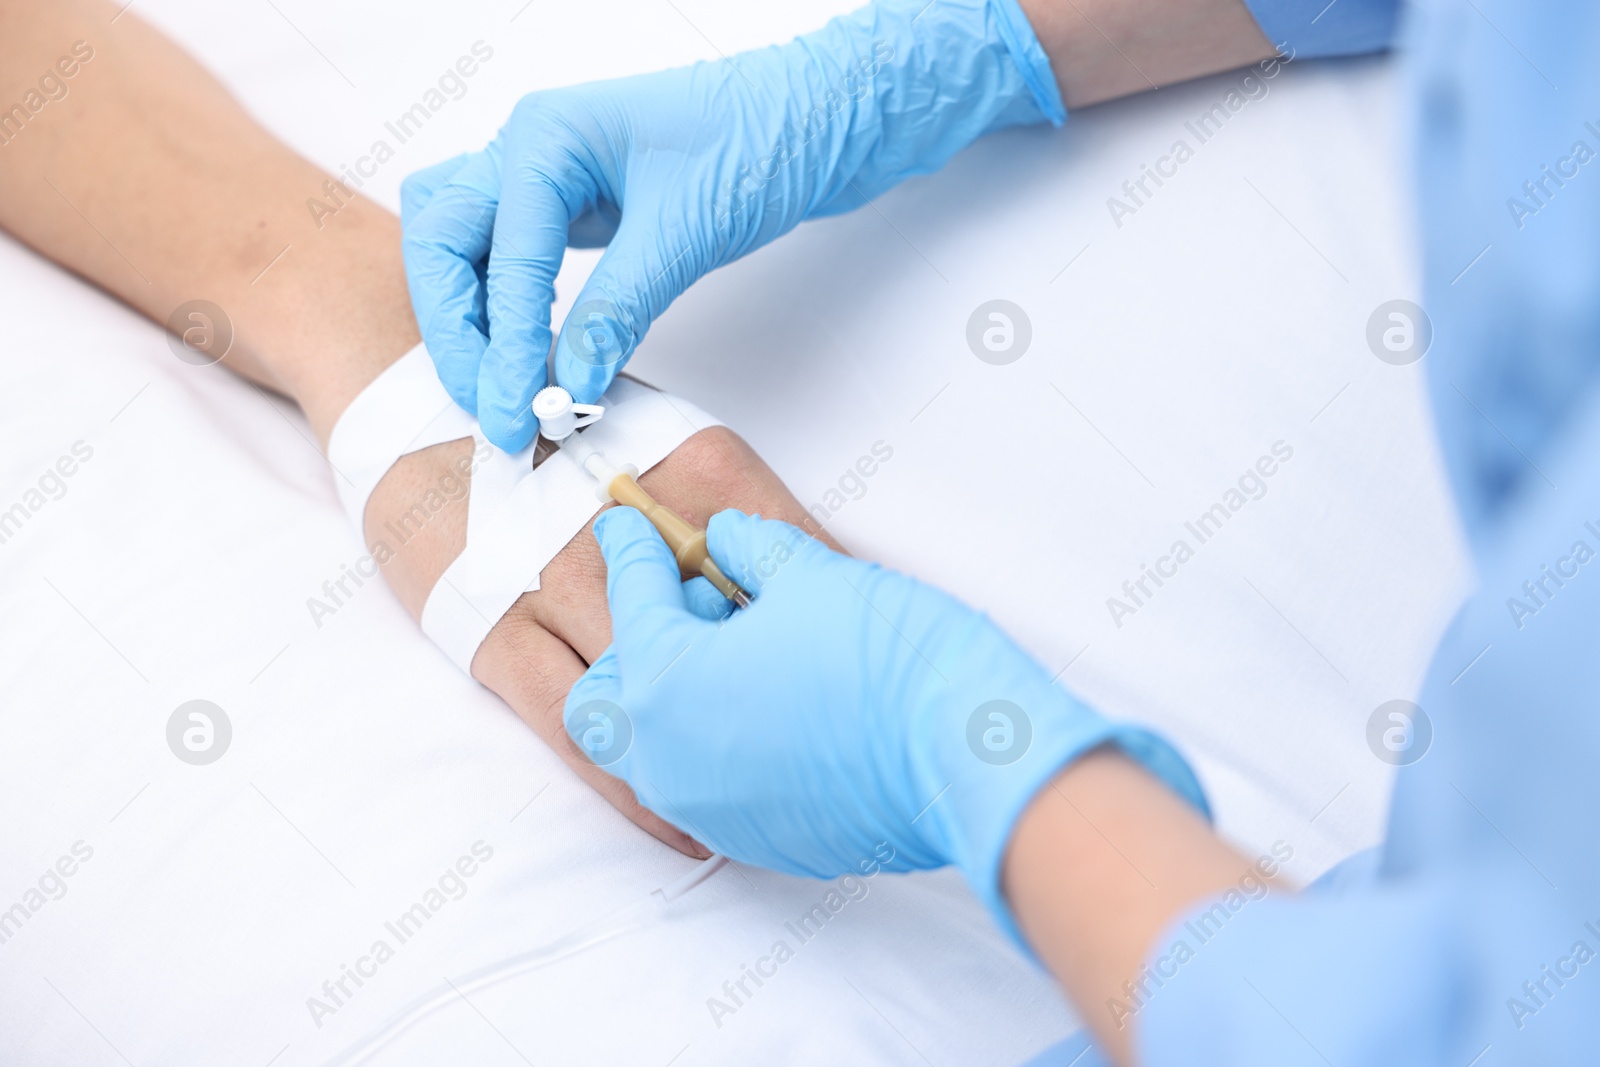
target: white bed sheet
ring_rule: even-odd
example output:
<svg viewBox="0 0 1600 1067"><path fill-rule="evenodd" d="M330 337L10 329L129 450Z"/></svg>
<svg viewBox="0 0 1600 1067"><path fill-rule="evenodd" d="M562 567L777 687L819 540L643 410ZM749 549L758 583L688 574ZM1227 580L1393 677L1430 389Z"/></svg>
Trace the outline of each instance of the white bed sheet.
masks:
<svg viewBox="0 0 1600 1067"><path fill-rule="evenodd" d="M879 440L894 454L828 522L846 545L935 581L984 608L1089 700L1168 731L1197 764L1227 834L1254 851L1289 842L1304 878L1378 838L1390 778L1364 741L1367 716L1382 701L1411 694L1467 576L1423 407L1420 367L1389 367L1365 349L1366 318L1378 303L1417 294L1397 176L1391 65L1383 60L1289 68L1117 228L1104 203L1238 80L1226 76L1074 116L1068 131L1004 133L856 214L811 225L699 285L656 325L634 367L647 378L696 400L745 434L806 503L819 502ZM81 840L94 854L0 948L0 1063L320 1064L440 981L559 937L692 869L592 796L494 697L459 675L376 581L316 627L305 601L362 554L299 414L224 373L179 363L156 328L10 241L0 240L0 510L81 440L94 454L0 549L0 910ZM1072 1030L1073 1016L1049 984L1002 942L951 874L876 880L719 1027L706 1007L826 892L822 884L729 867L660 920L446 1010L379 1062L1016 1064ZM523 90L715 56L798 32L847 5L698 3L230 5L141 0L138 9L197 51L276 132L329 168L350 163L473 41L489 42L495 57L366 188L392 206L404 172L484 141ZM1105 603L1278 440L1295 455L1145 608L1115 626ZM306 1005L479 840L494 857L320 1029ZM1035 334L1026 356L1004 368L979 362L963 339L972 308L996 297L1025 307ZM179 763L164 740L172 709L196 697L219 703L235 727L227 755L204 768ZM954 514L950 537L919 537L919 518L934 506ZM560 283L568 301L596 256L575 254ZM971 435L972 408L993 410L1004 434ZM1027 466L1049 470L1049 496L1030 487Z"/></svg>

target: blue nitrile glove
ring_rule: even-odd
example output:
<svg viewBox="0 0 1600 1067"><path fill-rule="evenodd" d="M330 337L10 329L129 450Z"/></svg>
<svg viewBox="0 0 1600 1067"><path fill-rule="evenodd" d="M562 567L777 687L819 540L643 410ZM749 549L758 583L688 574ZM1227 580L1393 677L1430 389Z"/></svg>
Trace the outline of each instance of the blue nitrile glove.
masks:
<svg viewBox="0 0 1600 1067"><path fill-rule="evenodd" d="M1054 685L1050 676L982 614L909 577L832 551L789 524L724 510L710 520L709 549L725 573L755 596L753 606L722 619L707 618L704 579L683 585L672 554L647 520L632 508L615 508L601 515L594 528L606 560L614 643L575 684L564 707L568 733L596 762L628 782L646 807L726 856L792 873L820 877L866 872L876 861L900 870L956 864L1008 931L1015 933L999 895L999 867L1014 824L1034 794L1066 763L1100 745L1119 745L1203 812L1206 801L1189 767L1169 745L1149 731L1110 722Z"/></svg>
<svg viewBox="0 0 1600 1067"><path fill-rule="evenodd" d="M485 150L412 175L405 190L404 251L413 306L444 385L463 407L476 413L488 439L506 450L525 446L535 432L530 399L544 384L554 281L566 247L610 246L577 301L556 351L555 379L583 403L596 401L658 315L695 280L812 218L854 208L913 174L932 172L978 136L1003 127L1066 117L1049 63L1016 0L882 0L792 42L686 68L530 94L518 103L508 124Z"/></svg>

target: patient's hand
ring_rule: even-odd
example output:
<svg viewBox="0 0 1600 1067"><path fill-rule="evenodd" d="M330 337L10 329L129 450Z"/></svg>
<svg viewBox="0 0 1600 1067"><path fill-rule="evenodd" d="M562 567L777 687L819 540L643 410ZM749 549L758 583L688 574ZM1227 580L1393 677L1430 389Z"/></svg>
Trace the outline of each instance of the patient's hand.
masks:
<svg viewBox="0 0 1600 1067"><path fill-rule="evenodd" d="M562 722L563 705L570 686L612 640L605 591L605 566L588 525L541 571L541 589L523 595L492 630L473 661L472 675L503 698L583 779L640 827L687 855L706 856L706 849L638 804L630 788L591 763L569 738ZM654 497L701 527L717 511L731 507L819 530L792 494L742 439L724 427L700 430L639 480ZM432 586L465 544L467 501L465 495L439 512L383 567L385 576L415 618L419 616ZM405 456L391 469L371 498L365 520L368 543L381 539L383 528L459 469L457 463L471 456L472 442L465 438Z"/></svg>
<svg viewBox="0 0 1600 1067"><path fill-rule="evenodd" d="M75 77L72 102L11 141L0 155L0 226L164 324L197 295L226 310L232 347L205 354L228 368L295 399L324 446L340 414L365 387L420 340L406 287L398 219L298 156L250 118L206 70L119 0L59 0L46 4L0 1L0 100L18 99L25 86L14 73L51 69L65 41L92 40L94 57ZM478 651L472 672L502 697L591 784L642 827L682 851L698 854L690 840L639 808L626 787L585 761L566 736L560 713L569 686L610 641L603 566L591 534L586 528L544 569L540 591L522 597ZM697 523L729 505L800 523L806 517L797 502L740 439L725 430L707 430L690 439L641 480L657 498ZM383 570L413 616L465 541L467 500L459 493L404 544ZM469 457L471 440L461 440L403 457L380 484L367 511L368 541L430 491L454 488L455 461ZM338 186L334 217L308 221L307 194Z"/></svg>

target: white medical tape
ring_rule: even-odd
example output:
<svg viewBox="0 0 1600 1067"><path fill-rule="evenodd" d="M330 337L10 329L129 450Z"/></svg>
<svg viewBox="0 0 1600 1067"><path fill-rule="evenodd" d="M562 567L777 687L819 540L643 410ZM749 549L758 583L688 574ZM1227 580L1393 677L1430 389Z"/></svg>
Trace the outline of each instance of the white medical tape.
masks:
<svg viewBox="0 0 1600 1067"><path fill-rule="evenodd" d="M444 389L425 347L420 343L366 386L339 418L330 437L327 453L342 505L359 533L364 537L364 514L369 498L385 474L401 456L442 443L466 437L481 437L476 420L456 404Z"/></svg>
<svg viewBox="0 0 1600 1067"><path fill-rule="evenodd" d="M368 497L399 456L470 435L477 453L489 456L472 470L465 549L448 567L426 599L421 628L465 673L487 634L523 592L538 589L540 572L599 510L594 480L560 450L532 470L533 446L513 455L487 448L475 420L461 412L438 382L431 360L420 344L367 387L340 419L329 442L329 458L341 476L340 499L360 531ZM697 431L721 423L694 404L620 377L600 400L607 413L582 434L614 463L650 470Z"/></svg>

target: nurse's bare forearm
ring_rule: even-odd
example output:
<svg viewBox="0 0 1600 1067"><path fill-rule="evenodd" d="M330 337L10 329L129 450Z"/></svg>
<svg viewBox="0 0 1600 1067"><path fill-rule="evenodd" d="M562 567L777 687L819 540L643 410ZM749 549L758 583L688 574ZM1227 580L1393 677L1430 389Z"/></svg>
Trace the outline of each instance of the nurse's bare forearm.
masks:
<svg viewBox="0 0 1600 1067"><path fill-rule="evenodd" d="M1003 864L1003 889L1025 937L1063 986L1105 1052L1121 1066L1137 1063L1136 1020L1108 1008L1108 1001L1130 1002L1124 983L1136 981L1160 933L1192 904L1260 874L1248 859L1221 841L1195 811L1132 760L1107 748L1070 765L1035 797L1018 822Z"/></svg>
<svg viewBox="0 0 1600 1067"><path fill-rule="evenodd" d="M1264 37L1242 0L1019 0L1049 57L1068 110L1255 63L1275 54L1274 45Z"/></svg>
<svg viewBox="0 0 1600 1067"><path fill-rule="evenodd" d="M338 414L371 377L418 341L399 255L373 256L373 248L399 248L398 219L358 197L318 230L305 209L306 198L320 195L327 176L260 128L196 61L122 5L92 0L0 0L0 108L22 107L22 114L0 112L0 226L162 324L187 300L206 299L223 308L236 334L226 365L295 398L324 442Z"/></svg>

